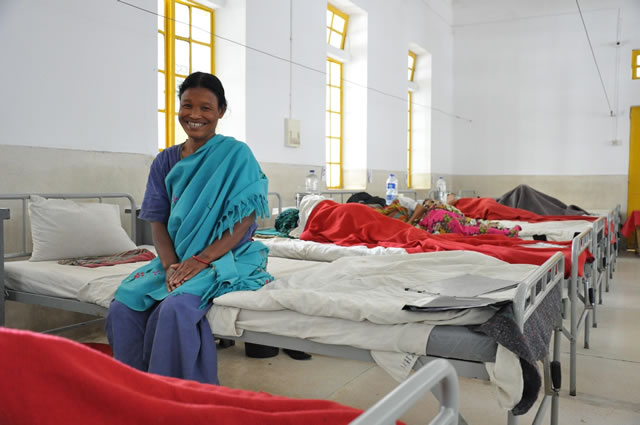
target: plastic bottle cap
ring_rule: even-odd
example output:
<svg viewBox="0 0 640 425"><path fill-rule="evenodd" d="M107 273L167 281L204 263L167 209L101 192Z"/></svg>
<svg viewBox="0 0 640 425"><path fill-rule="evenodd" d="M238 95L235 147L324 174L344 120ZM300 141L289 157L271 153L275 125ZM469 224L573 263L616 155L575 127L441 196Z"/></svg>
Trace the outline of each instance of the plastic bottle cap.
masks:
<svg viewBox="0 0 640 425"><path fill-rule="evenodd" d="M313 173L316 171L314 170L308 170L312 173Z"/></svg>
<svg viewBox="0 0 640 425"><path fill-rule="evenodd" d="M395 176L392 172L390 175L390 177L394 177Z"/></svg>

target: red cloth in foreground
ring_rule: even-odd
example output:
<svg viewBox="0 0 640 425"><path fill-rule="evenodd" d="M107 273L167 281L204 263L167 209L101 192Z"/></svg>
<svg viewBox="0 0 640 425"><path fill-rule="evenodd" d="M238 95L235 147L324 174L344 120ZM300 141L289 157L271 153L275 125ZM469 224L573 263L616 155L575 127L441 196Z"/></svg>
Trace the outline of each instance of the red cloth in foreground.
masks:
<svg viewBox="0 0 640 425"><path fill-rule="evenodd" d="M343 246L363 245L372 248L377 246L405 248L408 253L460 250L476 251L513 264L528 264L541 265L557 252L562 252L565 258L565 275L569 277L571 270L571 242L546 242L558 248L541 248L525 247L538 242L509 237L502 235L488 235L466 236L455 234L434 235L396 219L385 216L370 207L354 203L340 204L326 200L319 203L312 211L300 239L324 243L332 243ZM585 261L593 261L593 257L586 249L579 259L578 273L582 276Z"/></svg>
<svg viewBox="0 0 640 425"><path fill-rule="evenodd" d="M42 424L57 425L87 424L91 425L190 424L262 424L268 425L297 424L346 424L361 414L361 410L344 406L333 401L294 399L159 376L140 372L90 348L62 338L29 332L0 328L0 363L2 367L0 382L0 424L23 425Z"/></svg>
<svg viewBox="0 0 640 425"><path fill-rule="evenodd" d="M541 215L522 209L515 208L503 205L491 198L461 198L456 202L455 207L459 209L466 217L478 219L493 220L507 220L531 222L557 221L578 220L595 221L600 217L590 216L569 216L563 215L559 216Z"/></svg>
<svg viewBox="0 0 640 425"><path fill-rule="evenodd" d="M627 219L621 230L621 234L628 238L629 238L638 226L640 226L640 211L636 210L631 213L631 214Z"/></svg>

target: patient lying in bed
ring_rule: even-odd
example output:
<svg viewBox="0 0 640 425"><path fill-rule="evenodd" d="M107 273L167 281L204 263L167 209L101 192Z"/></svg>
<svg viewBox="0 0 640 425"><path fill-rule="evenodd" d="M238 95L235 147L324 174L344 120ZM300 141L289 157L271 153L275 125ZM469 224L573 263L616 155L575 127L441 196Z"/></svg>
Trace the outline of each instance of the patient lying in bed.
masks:
<svg viewBox="0 0 640 425"><path fill-rule="evenodd" d="M449 203L444 203L439 201L428 199L421 204L417 204L412 214L409 216L408 209L400 205L398 200L394 201L391 205L379 210L383 214L397 218L414 226L433 234L453 233L467 236L471 236L483 234L497 234L512 237L518 237L519 225L509 229L492 222L484 220L478 220L466 217L462 212L453 206L456 199L454 195L450 195L448 199Z"/></svg>

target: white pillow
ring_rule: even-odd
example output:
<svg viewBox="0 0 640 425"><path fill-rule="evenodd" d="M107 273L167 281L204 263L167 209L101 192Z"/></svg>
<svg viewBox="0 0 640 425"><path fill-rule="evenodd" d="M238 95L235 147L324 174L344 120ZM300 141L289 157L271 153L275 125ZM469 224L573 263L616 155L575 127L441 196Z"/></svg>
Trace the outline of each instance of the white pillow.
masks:
<svg viewBox="0 0 640 425"><path fill-rule="evenodd" d="M102 256L111 255L137 248L121 226L119 207L114 204L90 203L77 203L69 200L53 199L47 199L37 196L31 196L31 201L29 207L33 245L33 252L29 261L57 260L90 256Z"/></svg>

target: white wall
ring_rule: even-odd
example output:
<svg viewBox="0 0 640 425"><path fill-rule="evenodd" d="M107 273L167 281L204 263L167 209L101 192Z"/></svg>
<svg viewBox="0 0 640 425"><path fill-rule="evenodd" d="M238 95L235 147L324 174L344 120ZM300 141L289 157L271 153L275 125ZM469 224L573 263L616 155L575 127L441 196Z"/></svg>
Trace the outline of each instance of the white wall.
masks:
<svg viewBox="0 0 640 425"><path fill-rule="evenodd" d="M538 2L494 0L482 5L466 0L457 0L455 9L454 42L455 109L459 114L472 119L472 123L461 122L454 127L454 172L462 175L625 175L628 167L629 106L640 104L640 80L631 80L630 63L631 49L640 47L640 2L632 0L594 0L580 2L612 109L619 117L612 118L576 6L574 1L542 1ZM619 22L621 26L621 45L617 57L616 38ZM620 140L621 144L613 145L612 140Z"/></svg>
<svg viewBox="0 0 640 425"><path fill-rule="evenodd" d="M43 0L5 0L0 3L0 47L4 66L0 68L5 102L0 105L0 144L36 147L131 153L155 154L157 143L156 89L157 67L157 16L115 0L61 0L54 2ZM225 85L230 108L220 125L220 132L245 140L262 163L321 165L325 163L325 121L326 1L293 1L293 13L290 17L290 0L228 0L225 7L216 11L216 71ZM446 0L405 0L392 7L384 0L353 0L351 4L366 13L366 66L360 79L352 81L366 96L361 134L363 166L382 175L387 171L406 172L406 64L409 45L417 45L430 52L433 59L433 107L453 112L451 5ZM451 170L452 118L423 106L414 109L432 119L432 147L430 155L436 170ZM284 119L290 116L301 121L301 148L284 147ZM156 0L131 0L140 8L155 12ZM26 164L25 173L36 164Z"/></svg>
<svg viewBox="0 0 640 425"><path fill-rule="evenodd" d="M150 154L157 150L156 49L157 20L155 16L115 1L93 0L68 0L46 1L3 0L0 4L0 79L3 83L0 107L0 144ZM133 3L152 10L156 8L156 0L134 0Z"/></svg>

